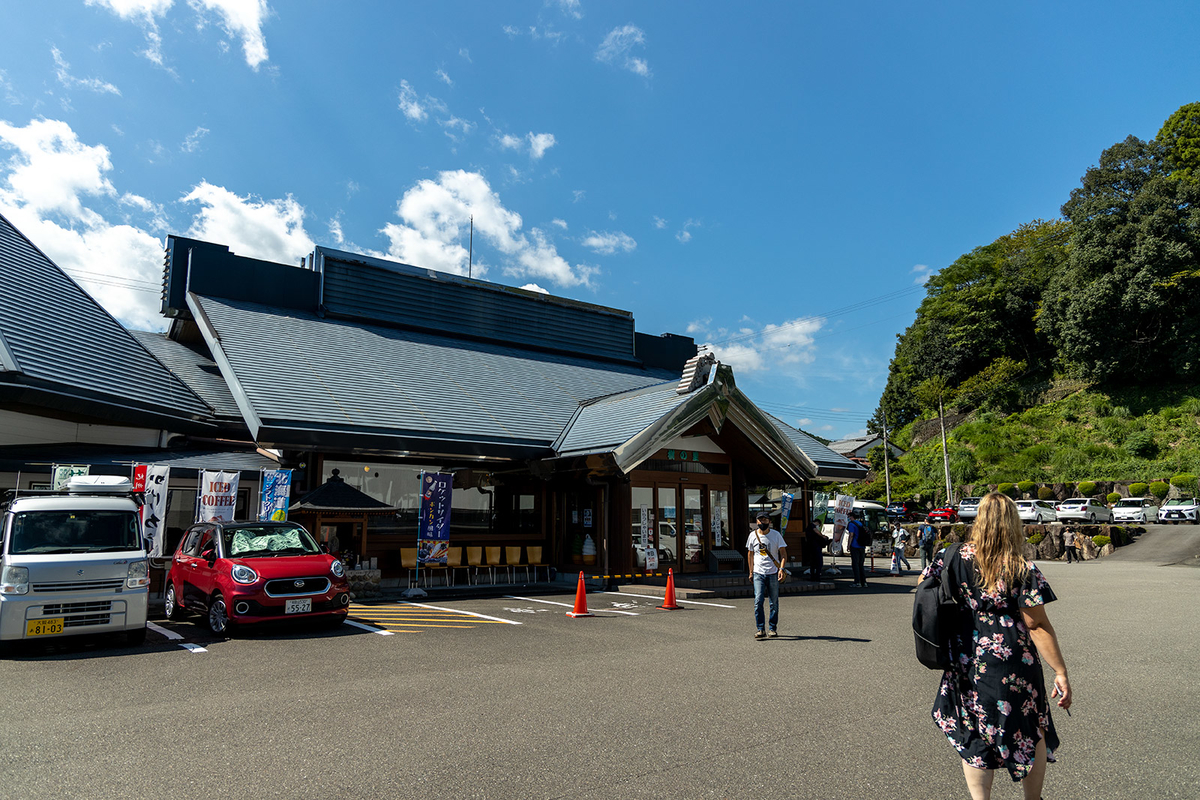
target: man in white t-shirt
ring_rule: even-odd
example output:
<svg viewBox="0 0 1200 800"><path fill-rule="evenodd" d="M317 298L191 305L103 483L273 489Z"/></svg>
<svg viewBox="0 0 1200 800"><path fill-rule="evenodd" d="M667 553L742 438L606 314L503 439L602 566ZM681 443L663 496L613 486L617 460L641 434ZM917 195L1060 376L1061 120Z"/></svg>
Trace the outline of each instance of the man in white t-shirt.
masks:
<svg viewBox="0 0 1200 800"><path fill-rule="evenodd" d="M753 585L755 599L754 608L756 628L755 639L761 640L768 637L764 622L764 598L770 598L769 635L772 639L778 636L777 631L779 596L778 572L787 561L786 542L778 531L771 528L769 514L760 511L757 518L757 528L750 533L746 543L748 564Z"/></svg>

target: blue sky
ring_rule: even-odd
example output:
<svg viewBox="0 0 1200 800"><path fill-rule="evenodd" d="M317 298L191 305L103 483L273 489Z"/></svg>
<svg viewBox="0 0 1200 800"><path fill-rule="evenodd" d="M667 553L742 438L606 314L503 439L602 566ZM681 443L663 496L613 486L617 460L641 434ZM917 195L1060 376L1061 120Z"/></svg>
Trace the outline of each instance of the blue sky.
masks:
<svg viewBox="0 0 1200 800"><path fill-rule="evenodd" d="M295 264L315 243L465 273L468 216L475 215L475 276L633 311L641 331L687 333L712 346L754 401L789 422L831 439L861 431L877 403L897 335L912 321L924 276L1031 219L1052 218L1103 149L1131 134L1150 139L1176 107L1200 99L1200 14L1194 3L1063 3L978 4L621 2L431 3L234 0L0 0L7 35L0 53L0 211L131 328L157 329L162 239L171 232L224 243L240 254Z"/></svg>

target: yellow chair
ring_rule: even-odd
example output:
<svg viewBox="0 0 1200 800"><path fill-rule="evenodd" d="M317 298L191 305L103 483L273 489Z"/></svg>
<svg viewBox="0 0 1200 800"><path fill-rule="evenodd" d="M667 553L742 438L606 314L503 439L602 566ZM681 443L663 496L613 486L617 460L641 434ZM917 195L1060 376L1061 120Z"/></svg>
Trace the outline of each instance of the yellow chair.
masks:
<svg viewBox="0 0 1200 800"><path fill-rule="evenodd" d="M466 547L468 571L468 576L469 584L471 577L470 568L474 568L475 572L475 583L478 584L478 576L480 568L484 567L483 560L483 547Z"/></svg>
<svg viewBox="0 0 1200 800"><path fill-rule="evenodd" d="M501 554L502 547L497 546L493 547L489 546L485 547L486 561L484 565L489 569L491 576L491 580L494 585L495 582L495 572L497 567L502 567Z"/></svg>
<svg viewBox="0 0 1200 800"><path fill-rule="evenodd" d="M457 570L469 568L463 564L463 547L449 547L448 552L446 569L451 585L455 583L454 575Z"/></svg>
<svg viewBox="0 0 1200 800"><path fill-rule="evenodd" d="M448 564L443 564L430 562L426 562L420 566L425 573L426 585L432 587L433 577L434 573L439 572L443 572L443 581L444 585L449 586L449 576L450 572Z"/></svg>
<svg viewBox="0 0 1200 800"><path fill-rule="evenodd" d="M510 582L515 582L515 570L519 567L524 567L526 572L526 580L528 583L529 577L528 565L522 563L522 548L519 546L505 546L505 554L506 566L509 571L510 578Z"/></svg>
<svg viewBox="0 0 1200 800"><path fill-rule="evenodd" d="M532 568L533 572L533 581L537 583L537 572L538 568L545 568L547 581L548 583L550 579L550 565L542 561L543 555L543 546L529 546L526 548L528 568Z"/></svg>
<svg viewBox="0 0 1200 800"><path fill-rule="evenodd" d="M419 584L419 569L418 552L417 548L401 548L401 557L402 567L408 571L408 587L414 588L413 575L416 574Z"/></svg>

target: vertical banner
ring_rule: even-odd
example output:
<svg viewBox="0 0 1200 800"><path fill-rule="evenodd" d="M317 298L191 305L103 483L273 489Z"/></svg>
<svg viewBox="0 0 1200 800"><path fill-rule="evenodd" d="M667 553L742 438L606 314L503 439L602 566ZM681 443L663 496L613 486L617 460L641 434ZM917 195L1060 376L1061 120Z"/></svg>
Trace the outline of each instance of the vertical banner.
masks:
<svg viewBox="0 0 1200 800"><path fill-rule="evenodd" d="M640 545L644 548L649 545L651 527L650 514L648 505L644 504L640 506Z"/></svg>
<svg viewBox="0 0 1200 800"><path fill-rule="evenodd" d="M258 521L286 521L290 502L291 474L291 469L268 470L264 468L260 474L260 488Z"/></svg>
<svg viewBox="0 0 1200 800"><path fill-rule="evenodd" d="M824 525L828 518L829 494L822 492L817 492L813 495L812 518L820 525Z"/></svg>
<svg viewBox="0 0 1200 800"><path fill-rule="evenodd" d="M60 491L66 488L70 478L77 476L84 476L89 475L90 469L89 465L56 465L52 466L52 476L51 489L54 491Z"/></svg>
<svg viewBox="0 0 1200 800"><path fill-rule="evenodd" d="M837 495L834 514L834 523L833 538L835 542L842 540L844 536L848 536L847 531L849 516L853 508L854 496ZM848 541L842 541L841 546L844 551L848 546Z"/></svg>
<svg viewBox="0 0 1200 800"><path fill-rule="evenodd" d="M165 521L168 508L168 491L170 467L163 465L134 465L133 491L144 493L144 503L139 511L142 529L143 543L149 557L163 557Z"/></svg>
<svg viewBox="0 0 1200 800"><path fill-rule="evenodd" d="M418 534L418 558L420 564L436 564L443 565L447 564L453 476L447 473L421 473L421 504Z"/></svg>
<svg viewBox="0 0 1200 800"><path fill-rule="evenodd" d="M791 493L784 493L782 496L781 518L779 530L781 534L785 532L788 525L790 513L794 500L794 495Z"/></svg>
<svg viewBox="0 0 1200 800"><path fill-rule="evenodd" d="M720 548L724 546L723 540L722 509L720 505L713 504L712 511L712 530L714 542L714 547Z"/></svg>
<svg viewBox="0 0 1200 800"><path fill-rule="evenodd" d="M196 522L230 521L234 518L240 473L236 471L229 472L201 470L199 476Z"/></svg>

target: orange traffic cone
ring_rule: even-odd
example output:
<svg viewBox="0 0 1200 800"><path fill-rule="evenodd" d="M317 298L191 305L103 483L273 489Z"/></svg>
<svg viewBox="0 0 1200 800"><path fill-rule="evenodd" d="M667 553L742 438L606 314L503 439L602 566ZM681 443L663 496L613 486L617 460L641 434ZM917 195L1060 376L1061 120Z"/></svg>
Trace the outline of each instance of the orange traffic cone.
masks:
<svg viewBox="0 0 1200 800"><path fill-rule="evenodd" d="M575 603L573 611L565 613L567 616L575 618L582 617L591 617L595 615L588 611L586 596L586 590L584 580L584 574L581 570L579 574Z"/></svg>
<svg viewBox="0 0 1200 800"><path fill-rule="evenodd" d="M677 603L675 595L675 588L673 576L673 569L669 569L664 601L664 604L657 608L667 610L683 610Z"/></svg>

